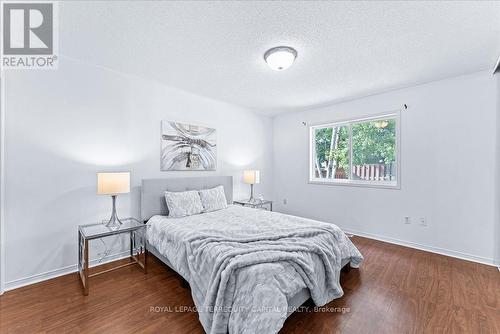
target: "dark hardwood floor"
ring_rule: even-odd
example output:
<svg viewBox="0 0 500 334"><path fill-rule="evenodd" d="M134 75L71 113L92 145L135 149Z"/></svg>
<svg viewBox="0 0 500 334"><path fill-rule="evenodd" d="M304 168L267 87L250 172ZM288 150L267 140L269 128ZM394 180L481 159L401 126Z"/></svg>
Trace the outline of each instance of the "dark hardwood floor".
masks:
<svg viewBox="0 0 500 334"><path fill-rule="evenodd" d="M286 320L282 333L500 333L500 274L496 268L359 237L354 237L353 241L366 258L360 270L354 269L347 273L342 273L341 279L345 294L342 298L332 302L319 312L312 312L313 305L308 303L309 309L295 313ZM189 290L181 287L177 274L150 255L148 275L144 275L140 269L133 266L91 279L89 296L83 296L77 274L68 275L5 293L0 299L0 333L203 333L197 314L192 312L172 313L159 310L153 307L178 308L193 305Z"/></svg>

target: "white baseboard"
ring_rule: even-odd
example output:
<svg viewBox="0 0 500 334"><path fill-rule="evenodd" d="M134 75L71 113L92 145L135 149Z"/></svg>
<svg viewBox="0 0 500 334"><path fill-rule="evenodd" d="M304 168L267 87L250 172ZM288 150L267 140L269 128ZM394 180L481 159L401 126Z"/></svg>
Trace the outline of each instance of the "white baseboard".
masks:
<svg viewBox="0 0 500 334"><path fill-rule="evenodd" d="M78 264L74 264L69 266L26 277L7 282L5 283L4 287L4 291L8 291L32 284L47 280L68 274L77 272L78 268ZM91 260L89 264L91 268L92 267L113 261L129 257L131 251L127 250L121 252L109 255L103 258L103 259L100 263L98 259Z"/></svg>
<svg viewBox="0 0 500 334"><path fill-rule="evenodd" d="M374 234L361 232L348 229L341 229L347 234L351 234L367 238L408 247L442 255L448 256L474 262L497 267L499 264L492 258L483 257L457 251L440 248L402 240L389 237L382 236Z"/></svg>

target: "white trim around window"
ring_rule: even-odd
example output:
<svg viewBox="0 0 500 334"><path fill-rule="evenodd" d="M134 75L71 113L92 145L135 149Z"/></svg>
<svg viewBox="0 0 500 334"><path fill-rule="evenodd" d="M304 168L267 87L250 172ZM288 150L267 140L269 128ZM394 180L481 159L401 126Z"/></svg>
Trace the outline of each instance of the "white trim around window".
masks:
<svg viewBox="0 0 500 334"><path fill-rule="evenodd" d="M334 121L314 124L309 127L309 148L308 171L309 169L308 183L318 185L328 185L347 186L398 189L401 189L401 113L398 109L397 111L388 112L381 114L365 117ZM353 167L358 167L353 165L352 125L363 123L368 121L373 122L379 120L395 120L395 166L394 170L396 175L393 180L391 175L387 181L383 177L377 180L359 179L353 179ZM317 177L316 156L316 151L315 130L323 128L335 127L338 126L346 126L348 129L348 159L349 161L348 178L344 179Z"/></svg>

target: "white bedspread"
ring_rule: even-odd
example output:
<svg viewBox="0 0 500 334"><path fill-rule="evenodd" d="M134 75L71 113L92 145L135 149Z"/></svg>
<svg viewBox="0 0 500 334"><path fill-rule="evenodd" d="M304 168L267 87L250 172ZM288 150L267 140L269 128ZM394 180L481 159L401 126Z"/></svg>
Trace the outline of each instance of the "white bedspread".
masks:
<svg viewBox="0 0 500 334"><path fill-rule="evenodd" d="M169 218L162 216L154 216L148 221L147 238L149 243L171 262L173 268L190 283L193 299L199 313L200 321L207 333L277 333L286 319L288 308L287 300L302 289L307 287L315 304L321 306L343 295L339 280L342 260L349 260L352 267L358 267L364 258L345 234L335 225L269 211L233 206L226 209L182 218Z"/></svg>

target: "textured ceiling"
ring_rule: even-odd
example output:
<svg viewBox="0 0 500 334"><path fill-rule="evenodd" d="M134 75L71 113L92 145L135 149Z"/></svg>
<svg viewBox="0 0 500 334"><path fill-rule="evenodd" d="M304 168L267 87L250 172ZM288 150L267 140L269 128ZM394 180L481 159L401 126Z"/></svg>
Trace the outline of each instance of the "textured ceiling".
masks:
<svg viewBox="0 0 500 334"><path fill-rule="evenodd" d="M261 2L206 2L83 1L60 3L60 52L64 55L154 80L200 95L254 109L269 115L316 106L397 88L486 69L492 70L500 51L500 2ZM298 57L291 69L281 72L271 71L262 59L266 50L277 45L290 45L298 51Z"/></svg>

